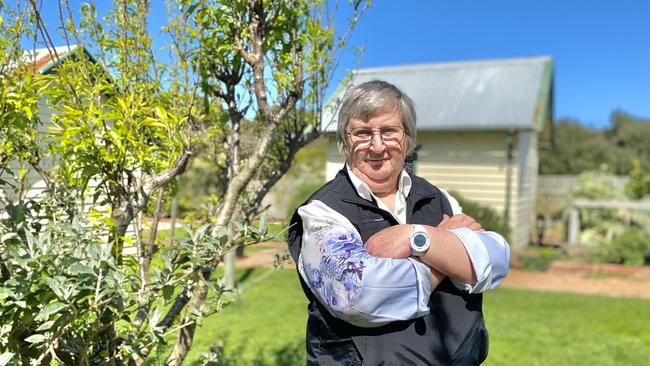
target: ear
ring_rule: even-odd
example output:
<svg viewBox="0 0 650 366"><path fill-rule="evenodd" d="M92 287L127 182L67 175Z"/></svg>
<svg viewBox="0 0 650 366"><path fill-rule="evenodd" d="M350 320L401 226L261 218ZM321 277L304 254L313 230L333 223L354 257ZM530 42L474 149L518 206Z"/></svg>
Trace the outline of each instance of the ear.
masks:
<svg viewBox="0 0 650 366"><path fill-rule="evenodd" d="M403 158L406 159L406 158L409 154L410 148L410 139L407 137L409 136L405 136L403 140L402 147Z"/></svg>
<svg viewBox="0 0 650 366"><path fill-rule="evenodd" d="M340 151L344 156L346 159L347 161L350 153L350 149L346 140L341 145Z"/></svg>

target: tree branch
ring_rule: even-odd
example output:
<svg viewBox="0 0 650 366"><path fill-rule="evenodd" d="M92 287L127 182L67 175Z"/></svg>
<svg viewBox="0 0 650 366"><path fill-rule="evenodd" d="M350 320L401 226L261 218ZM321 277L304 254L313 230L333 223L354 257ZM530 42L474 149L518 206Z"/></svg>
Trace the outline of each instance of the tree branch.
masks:
<svg viewBox="0 0 650 366"><path fill-rule="evenodd" d="M153 192L161 186L171 181L175 177L182 173L186 169L189 159L192 154L193 153L185 148L177 159L172 168L167 171L162 173L157 176L150 179L144 182L140 190L146 197L150 197Z"/></svg>

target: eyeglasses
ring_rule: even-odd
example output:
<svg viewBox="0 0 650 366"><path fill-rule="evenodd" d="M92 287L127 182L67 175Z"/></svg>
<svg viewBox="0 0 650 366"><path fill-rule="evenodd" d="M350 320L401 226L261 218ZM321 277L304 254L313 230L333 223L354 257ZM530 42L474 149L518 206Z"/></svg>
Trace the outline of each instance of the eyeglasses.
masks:
<svg viewBox="0 0 650 366"><path fill-rule="evenodd" d="M371 145L375 133L379 133L382 142L385 146L390 147L400 145L405 135L403 128L399 126L389 126L380 128L356 127L346 134L350 136L351 142L359 147L367 147Z"/></svg>

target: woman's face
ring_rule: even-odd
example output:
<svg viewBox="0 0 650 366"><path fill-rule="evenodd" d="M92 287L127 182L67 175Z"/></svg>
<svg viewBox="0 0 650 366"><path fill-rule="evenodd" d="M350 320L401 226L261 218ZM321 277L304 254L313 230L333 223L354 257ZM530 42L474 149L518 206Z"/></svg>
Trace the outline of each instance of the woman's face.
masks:
<svg viewBox="0 0 650 366"><path fill-rule="evenodd" d="M351 118L348 124L347 131L349 133L358 128L368 128L373 130L370 145L353 141L354 139L350 134L346 135L347 140L346 157L351 169L357 177L367 184L373 193L379 196L396 192L405 156L408 140L405 135L403 125L397 113L392 109L381 108L371 114L367 121ZM386 130L391 127L401 128L402 136L398 144L396 141L382 140L380 129Z"/></svg>

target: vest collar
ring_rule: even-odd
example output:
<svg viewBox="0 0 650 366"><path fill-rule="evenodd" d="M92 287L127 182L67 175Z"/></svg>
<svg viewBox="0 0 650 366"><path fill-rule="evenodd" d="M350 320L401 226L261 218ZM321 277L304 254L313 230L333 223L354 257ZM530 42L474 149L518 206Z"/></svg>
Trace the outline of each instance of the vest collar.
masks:
<svg viewBox="0 0 650 366"><path fill-rule="evenodd" d="M376 198L366 183L365 183L353 173L347 161L344 168L347 172L351 182L356 191L359 196L369 201L373 201L377 199ZM402 170L399 177L398 182L398 189L397 193L405 197L409 195L412 184L412 180L409 174L404 170Z"/></svg>
<svg viewBox="0 0 650 366"><path fill-rule="evenodd" d="M430 184L417 184L421 178L413 177L410 191L407 197L407 223L415 206L419 201L433 198L438 196L436 191ZM341 190L341 199L346 202L356 204L362 206L374 208L378 208L375 202L368 201L360 196L355 188L355 186L349 176L346 167L345 167L337 173L337 178L348 184L350 188Z"/></svg>

